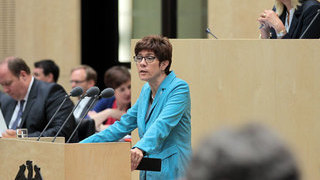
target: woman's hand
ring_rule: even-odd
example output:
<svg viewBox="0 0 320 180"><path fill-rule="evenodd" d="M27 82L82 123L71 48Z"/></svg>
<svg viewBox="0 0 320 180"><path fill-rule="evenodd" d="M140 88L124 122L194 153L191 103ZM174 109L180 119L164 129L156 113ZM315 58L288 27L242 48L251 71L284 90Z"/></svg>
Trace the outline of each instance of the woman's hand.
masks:
<svg viewBox="0 0 320 180"><path fill-rule="evenodd" d="M131 171L135 170L138 166L141 161L141 160L143 157L143 151L138 148L135 148L131 149Z"/></svg>
<svg viewBox="0 0 320 180"><path fill-rule="evenodd" d="M258 20L260 24L263 24L263 27L259 30L261 30L261 36L262 38L267 37L269 37L270 31L270 27L274 28L277 33L278 33L281 31L285 30L285 26L284 25L278 16L274 11L270 10L264 10L264 12L260 14L260 16L258 19Z"/></svg>
<svg viewBox="0 0 320 180"><path fill-rule="evenodd" d="M109 108L98 113L92 114L90 116L95 122L97 132L98 131L100 131L106 128L107 127L101 126L104 121L108 118L110 117L118 120L120 119L122 115L126 113L125 111L121 111L117 109L113 109Z"/></svg>
<svg viewBox="0 0 320 180"><path fill-rule="evenodd" d="M98 113L94 111L89 111L88 114L88 116L92 118L92 116L96 115Z"/></svg>

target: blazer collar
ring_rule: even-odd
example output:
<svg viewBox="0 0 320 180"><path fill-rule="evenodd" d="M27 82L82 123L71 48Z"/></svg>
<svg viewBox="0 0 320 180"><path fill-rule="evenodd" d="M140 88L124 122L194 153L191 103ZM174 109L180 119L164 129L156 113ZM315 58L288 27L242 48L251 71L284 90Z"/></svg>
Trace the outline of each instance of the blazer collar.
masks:
<svg viewBox="0 0 320 180"><path fill-rule="evenodd" d="M165 92L165 91L167 88L175 78L176 76L174 72L172 70L162 82L159 87L155 96L153 102L149 111L149 114L147 115L146 122L149 120L151 113L152 115L153 110L156 106L158 102L161 97ZM151 96L151 88L148 94L149 98L147 98L149 103Z"/></svg>
<svg viewBox="0 0 320 180"><path fill-rule="evenodd" d="M290 27L289 32L290 37L295 37L298 31L294 31L292 30L297 30L297 28L296 28L302 16L301 16L303 9L304 4L303 3L300 7L299 5L297 9L296 9L294 14L292 20Z"/></svg>
<svg viewBox="0 0 320 180"><path fill-rule="evenodd" d="M295 32L294 30L296 30L296 26L298 25L299 19L301 15L303 8L303 3L302 5L297 7L297 8L294 12L291 24L290 25L289 32L288 32L290 37L294 37L293 36ZM286 13L287 11L286 7L284 5L284 9L283 12L280 17L281 21L285 24Z"/></svg>

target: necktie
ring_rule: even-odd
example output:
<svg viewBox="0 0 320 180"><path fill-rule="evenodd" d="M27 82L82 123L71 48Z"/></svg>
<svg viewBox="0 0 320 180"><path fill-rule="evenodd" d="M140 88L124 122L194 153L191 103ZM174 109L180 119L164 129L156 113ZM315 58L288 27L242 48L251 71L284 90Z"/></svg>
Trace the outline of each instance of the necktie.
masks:
<svg viewBox="0 0 320 180"><path fill-rule="evenodd" d="M25 101L23 100L21 100L20 103L20 105L18 113L16 118L12 125L11 129L15 130L17 127L22 115L23 111L23 106Z"/></svg>

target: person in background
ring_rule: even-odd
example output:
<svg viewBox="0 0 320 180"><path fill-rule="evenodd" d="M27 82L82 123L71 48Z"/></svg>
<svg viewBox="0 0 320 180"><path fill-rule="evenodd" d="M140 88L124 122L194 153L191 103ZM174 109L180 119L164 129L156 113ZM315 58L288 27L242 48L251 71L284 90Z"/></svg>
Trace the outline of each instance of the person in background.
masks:
<svg viewBox="0 0 320 180"><path fill-rule="evenodd" d="M275 4L273 10L264 10L260 15L258 21L261 25L260 29L261 33L261 39L267 39L269 38L274 39L300 39L298 38L307 39L316 39L320 38L320 14L313 23L312 21L320 8L320 3L316 0L275 0ZM308 28L309 24L311 26Z"/></svg>
<svg viewBox="0 0 320 180"><path fill-rule="evenodd" d="M199 144L198 148L193 155L186 175L186 180L260 180L300 180L300 173L295 160L287 145L273 132L261 124L254 123L250 123L238 129L222 129L214 133L203 139L202 143Z"/></svg>
<svg viewBox="0 0 320 180"><path fill-rule="evenodd" d="M116 121L120 119L122 115L126 113L126 111L130 108L131 104L131 82L130 73L126 67L122 66L114 66L106 71L104 76L104 80L105 86L109 88L113 88L116 94L111 98L102 98L96 105L93 109L94 110L89 112L89 116L95 121L96 131L100 131L103 130Z"/></svg>
<svg viewBox="0 0 320 180"><path fill-rule="evenodd" d="M191 121L190 108L191 104L189 87L186 82L176 77L174 72L169 70L172 62L172 46L167 38L155 35L145 37L136 43L134 60L136 63L137 71L140 79L147 82L142 88L140 95L135 104L121 117L120 121L117 121L106 129L83 140L81 143L109 142L116 141L128 134L135 129L138 128L140 140L135 144L131 150L131 170L135 170L143 157L156 158L161 159L162 167L160 172L148 171L140 171L140 179L178 179L184 175L184 170L187 165L191 151Z"/></svg>
<svg viewBox="0 0 320 180"><path fill-rule="evenodd" d="M15 57L8 57L0 63L0 84L3 88L3 91L8 94L10 98L1 99L1 107L8 129L6 132L2 133L2 137L8 138L12 137L16 137L16 129L21 128L28 128L28 137L38 137L53 115L67 94L63 88L56 83L48 83L35 79L31 74L29 68L23 59ZM51 137L56 135L61 126L67 118L73 107L72 102L68 97L65 102L54 118L51 124L43 134L43 136ZM75 127L75 122L73 117L70 118L58 136L62 136L68 139ZM71 142L78 142L77 136L75 136Z"/></svg>
<svg viewBox="0 0 320 180"><path fill-rule="evenodd" d="M88 89L94 86L95 86L97 79L97 74L95 70L91 67L87 65L81 65L77 67L76 67L71 70L71 74L70 79L71 87L74 88L78 86L82 88L83 90L83 95L85 94ZM77 124L78 123L81 117L84 116L86 109L90 104L93 99L94 98L88 97L84 97L86 98L83 98L74 112L74 116L76 120Z"/></svg>
<svg viewBox="0 0 320 180"><path fill-rule="evenodd" d="M33 74L36 79L51 83L56 83L58 82L59 74L59 68L55 63L53 60L48 59L44 59L36 62L34 64Z"/></svg>

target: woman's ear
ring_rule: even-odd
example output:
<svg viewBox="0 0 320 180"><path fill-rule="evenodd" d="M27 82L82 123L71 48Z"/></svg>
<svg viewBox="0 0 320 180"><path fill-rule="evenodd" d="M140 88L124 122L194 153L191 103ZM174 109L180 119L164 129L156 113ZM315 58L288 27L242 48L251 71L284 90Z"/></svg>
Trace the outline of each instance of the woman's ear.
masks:
<svg viewBox="0 0 320 180"><path fill-rule="evenodd" d="M164 71L167 67L169 65L169 61L167 60L163 61L160 63L160 69Z"/></svg>

